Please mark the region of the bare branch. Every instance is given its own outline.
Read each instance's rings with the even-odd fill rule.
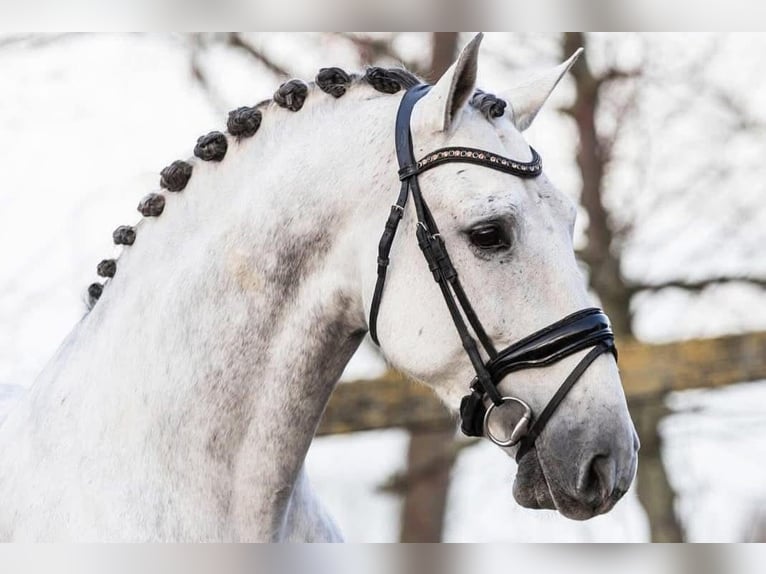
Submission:
[[[747,131],[750,130],[754,131],[766,129],[766,125],[749,111],[744,103],[738,97],[719,86],[701,83],[695,83],[697,87],[693,88],[698,93],[707,93],[713,101],[715,101],[732,116],[735,121],[735,130]]]
[[[765,130],[766,126],[763,121],[754,116],[740,97],[728,91],[726,87],[713,82],[707,72],[711,66],[711,62],[722,52],[722,35],[712,39],[695,57],[694,60],[680,67],[667,69],[662,74],[645,73],[641,81],[645,86],[652,85],[663,90],[667,94],[673,93],[668,87],[680,88],[683,95],[678,98],[677,108],[671,111],[662,123],[666,123],[672,120],[674,115],[688,114],[691,102],[705,101],[717,104],[732,117],[734,124],[733,128],[740,130]],[[649,70],[656,68],[656,64],[645,67]],[[653,58],[663,58],[661,54]]]
[[[264,66],[270,71],[277,76],[287,78],[292,75],[288,71],[246,40],[240,33],[228,33],[226,40],[228,45],[241,50],[250,56]]]
[[[405,493],[412,488],[413,483],[427,478],[435,473],[438,473],[447,463],[450,467],[452,462],[457,455],[465,449],[479,444],[481,440],[475,439],[470,439],[461,441],[455,441],[449,445],[446,451],[439,456],[435,457],[431,460],[426,461],[419,465],[411,466],[406,470],[401,472],[395,473],[388,478],[379,486],[377,490],[384,493],[399,494]]]
[[[560,42],[558,37],[533,33],[513,32],[506,37],[510,40],[503,45],[489,44],[482,46],[482,55],[492,59],[508,71],[524,70],[530,67],[529,61],[545,61],[553,63],[557,61],[560,55]]]
[[[217,90],[209,79],[201,59],[201,55],[205,48],[205,42],[202,34],[192,34],[191,39],[190,65],[192,77],[200,87],[214,109],[220,113],[225,113],[226,107]]]
[[[48,34],[26,34],[10,35],[0,39],[0,48],[11,46],[21,46],[34,48],[37,47],[42,47],[79,35],[83,33],[69,32],[68,33]]]
[[[583,260],[591,267],[590,280],[591,286],[599,295],[605,309],[612,319],[613,329],[621,335],[631,335],[630,295],[621,272],[620,253],[614,248],[614,229],[603,200],[604,175],[610,159],[611,147],[605,144],[596,128],[596,116],[599,105],[599,85],[590,68],[587,50],[572,68],[572,75],[575,85],[575,98],[571,106],[571,115],[579,134],[579,144],[576,160],[582,179],[581,202],[588,215],[589,223],[586,233],[588,245],[582,254]],[[582,33],[565,33],[561,48],[564,56],[575,52],[578,48],[587,46],[587,37]]]
[[[358,52],[360,60],[362,64],[369,65],[377,63],[381,60],[388,59],[393,60],[401,64],[408,69],[420,75],[429,70],[423,70],[423,65],[414,60],[410,60],[406,58],[394,48],[393,44],[398,34],[391,34],[384,37],[375,37],[367,36],[351,33],[338,32],[332,34],[352,43]]]
[[[357,50],[361,61],[365,64],[372,64],[382,58],[389,58],[402,61],[402,57],[393,48],[393,43],[394,35],[384,38],[377,38],[350,33],[338,32],[336,35],[351,42]]]
[[[740,283],[745,283],[757,286],[762,288],[766,288],[766,278],[755,277],[746,275],[739,276],[733,275],[729,276],[712,277],[699,280],[673,280],[665,282],[646,284],[631,282],[630,288],[633,293],[649,291],[657,291],[668,288],[678,288],[690,291],[697,292],[701,291],[710,286],[723,284]]]
[[[734,131],[766,131],[766,124],[747,109],[746,104],[737,96],[731,93],[721,86],[714,85],[710,82],[693,75],[679,78],[654,76],[646,75],[644,79],[644,85],[652,85],[666,89],[671,85],[685,89],[682,96],[677,97],[677,104],[666,113],[663,123],[673,122],[677,116],[688,114],[691,103],[705,101],[718,104],[719,109],[726,111],[732,119]]]
[[[637,79],[643,77],[644,73],[642,69],[622,70],[615,68],[611,68],[596,78],[596,82],[600,87],[608,83],[620,80]]]
[[[614,127],[612,133],[608,134],[599,134],[598,142],[605,164],[609,164],[614,158],[614,150],[628,123],[628,118],[636,112],[640,92],[637,84],[633,84],[630,94],[624,100],[621,104],[614,104],[615,109],[613,110],[614,120]],[[605,86],[604,82],[606,77],[629,77],[627,73],[614,69],[610,69],[597,80],[599,90]],[[641,71],[635,70],[629,73],[631,77],[640,77]]]

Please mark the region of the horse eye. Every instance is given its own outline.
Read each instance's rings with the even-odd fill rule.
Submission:
[[[510,241],[505,231],[499,225],[484,225],[473,229],[469,233],[469,238],[474,245],[482,249],[502,249],[510,246]]]

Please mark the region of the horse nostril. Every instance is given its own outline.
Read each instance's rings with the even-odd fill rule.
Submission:
[[[611,457],[603,455],[597,455],[582,467],[580,478],[578,482],[578,492],[583,502],[588,504],[595,508],[599,506],[612,495],[615,487],[616,475],[615,462]]]

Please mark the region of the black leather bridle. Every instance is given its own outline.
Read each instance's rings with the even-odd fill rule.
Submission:
[[[418,175],[429,169],[446,163],[457,162],[472,163],[523,178],[533,178],[542,174],[542,163],[539,155],[532,147],[532,162],[515,161],[483,150],[464,147],[449,147],[438,149],[416,162],[414,157],[410,123],[411,114],[415,104],[429,91],[430,86],[423,84],[411,88],[404,94],[396,117],[395,142],[402,186],[397,201],[392,207],[379,244],[378,276],[371,305],[369,326],[372,340],[378,345],[377,318],[383,292],[391,247],[408,198],[411,193],[417,216],[416,237],[430,270],[441,291],[464,348],[477,374],[470,385],[470,392],[462,400],[460,408],[462,431],[469,436],[486,436],[498,445],[505,447],[521,443],[516,457],[519,461],[531,448],[558,406],[587,368],[598,356],[607,351],[617,355],[609,319],[599,308],[589,308],[576,312],[532,334],[500,351],[496,350],[471,305],[449,256],[437,225],[421,193],[418,183]],[[530,406],[517,397],[503,396],[497,388],[501,380],[510,373],[523,369],[544,367],[587,348],[591,348],[562,384],[538,417],[534,419]],[[490,416],[495,408],[511,401],[523,407],[523,413],[508,438],[502,439],[492,434],[489,427]],[[490,359],[485,362],[480,352],[476,338]],[[476,339],[470,334],[466,321],[470,324]]]

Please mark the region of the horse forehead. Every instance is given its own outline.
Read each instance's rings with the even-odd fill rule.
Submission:
[[[447,132],[440,132],[429,129],[422,118],[413,115],[412,128],[414,148],[418,156],[428,153],[439,147],[454,146],[472,147],[482,149],[520,161],[531,161],[532,157],[529,145],[510,119],[506,116],[489,120],[477,109],[468,107],[463,110],[455,128]],[[414,114],[419,111],[416,106]]]
[[[497,127],[500,138],[508,152],[509,156],[514,159],[524,161],[529,161],[533,158],[530,146],[521,133],[507,117],[503,116],[497,123]]]
[[[527,194],[526,181],[483,166],[454,162],[426,172],[420,176],[426,189],[430,188],[439,192],[427,200],[438,210],[447,209],[455,215],[459,213],[466,217],[477,216],[488,213],[504,214],[523,211]],[[441,147],[458,146],[477,148],[520,161],[531,161],[532,155],[529,145],[507,116],[489,120],[479,110],[469,107],[464,109],[456,128],[448,133],[429,130],[420,118],[413,118],[412,129],[414,152],[417,159]],[[532,197],[535,203],[556,194],[545,179],[537,182]]]
[[[528,181],[488,167],[458,162],[454,162],[426,172],[423,176],[433,175],[438,186],[445,191],[444,199],[450,201],[457,200],[463,205],[495,202],[491,207],[497,208],[514,206],[520,208],[526,194],[525,185]],[[452,135],[443,145],[473,147],[521,161],[529,161],[532,157],[529,146],[521,135],[514,128],[507,130],[498,129],[483,118],[483,124],[468,126]]]
[[[532,160],[532,154],[529,145],[522,135],[508,118],[504,116],[490,121],[482,117],[481,114],[473,113],[466,122],[463,130],[458,129],[455,135],[457,140],[464,138],[476,143],[471,147],[479,147],[505,156],[514,160],[526,162]]]

